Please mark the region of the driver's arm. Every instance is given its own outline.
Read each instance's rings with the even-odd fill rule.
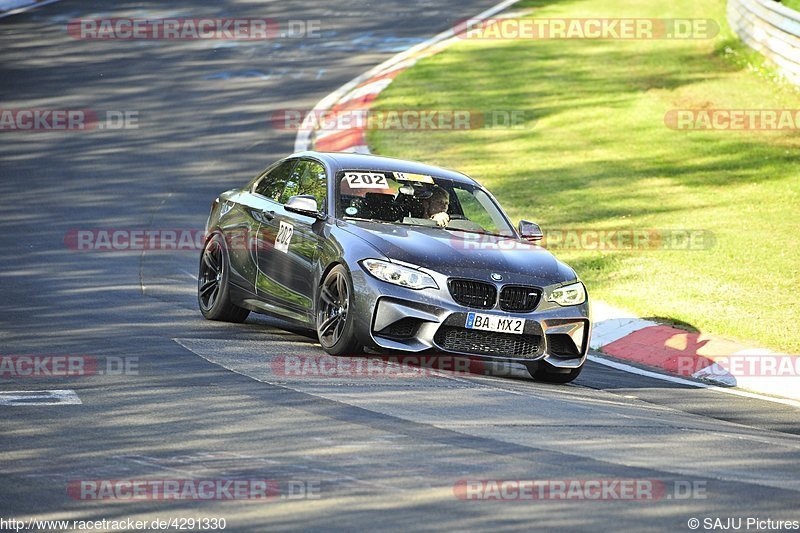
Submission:
[[[447,226],[450,221],[449,215],[445,212],[434,213],[430,218],[436,222],[438,226],[443,227]]]

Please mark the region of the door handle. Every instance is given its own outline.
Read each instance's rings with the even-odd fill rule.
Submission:
[[[253,217],[260,222],[268,222],[273,220],[275,216],[275,211],[267,211],[253,210]]]

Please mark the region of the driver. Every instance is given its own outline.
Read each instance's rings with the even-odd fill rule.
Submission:
[[[449,223],[450,218],[447,212],[449,205],[449,194],[445,189],[435,184],[431,191],[432,193],[430,197],[421,200],[423,211],[423,218],[429,218],[433,220],[441,227],[445,227]]]

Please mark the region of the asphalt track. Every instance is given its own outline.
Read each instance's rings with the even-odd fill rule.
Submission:
[[[218,192],[244,183],[268,163],[292,151],[295,132],[274,129],[267,118],[273,109],[310,109],[319,99],[384,59],[490,6],[492,1],[304,2],[98,2],[69,0],[0,21],[0,95],[3,108],[131,110],[139,113],[139,128],[115,131],[0,133],[0,296],[0,354],[71,354],[137,362],[137,373],[54,378],[1,378],[0,391],[68,389],[76,392],[81,405],[0,406],[0,517],[69,519],[162,518],[181,516],[226,517],[229,530],[255,531],[315,528],[325,530],[458,528],[686,531],[689,518],[798,519],[800,425],[797,408],[660,381],[591,363],[574,385],[556,386],[499,376],[437,374],[400,378],[389,375],[335,377],[285,375],[274,363],[288,356],[322,355],[315,341],[262,317],[251,317],[244,326],[205,322],[195,307],[195,278],[198,254],[193,251],[80,252],[65,246],[65,235],[78,228],[202,228],[210,202]],[[66,23],[75,17],[260,17],[321,20],[322,38],[261,42],[86,42],[67,35]],[[319,487],[318,498],[268,501],[87,501],[69,497],[69,481],[92,479],[191,479],[253,478],[303,482]],[[662,497],[644,501],[616,500],[462,501],[453,489],[464,480],[651,480],[668,488]],[[674,487],[697,487],[686,499]]]

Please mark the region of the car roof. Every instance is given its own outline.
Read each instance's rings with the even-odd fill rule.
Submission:
[[[313,157],[324,161],[330,165],[334,173],[343,170],[378,170],[421,174],[444,178],[463,183],[477,185],[476,181],[460,172],[418,162],[411,161],[388,157],[348,152],[326,152],[306,151],[293,154],[291,157]]]

